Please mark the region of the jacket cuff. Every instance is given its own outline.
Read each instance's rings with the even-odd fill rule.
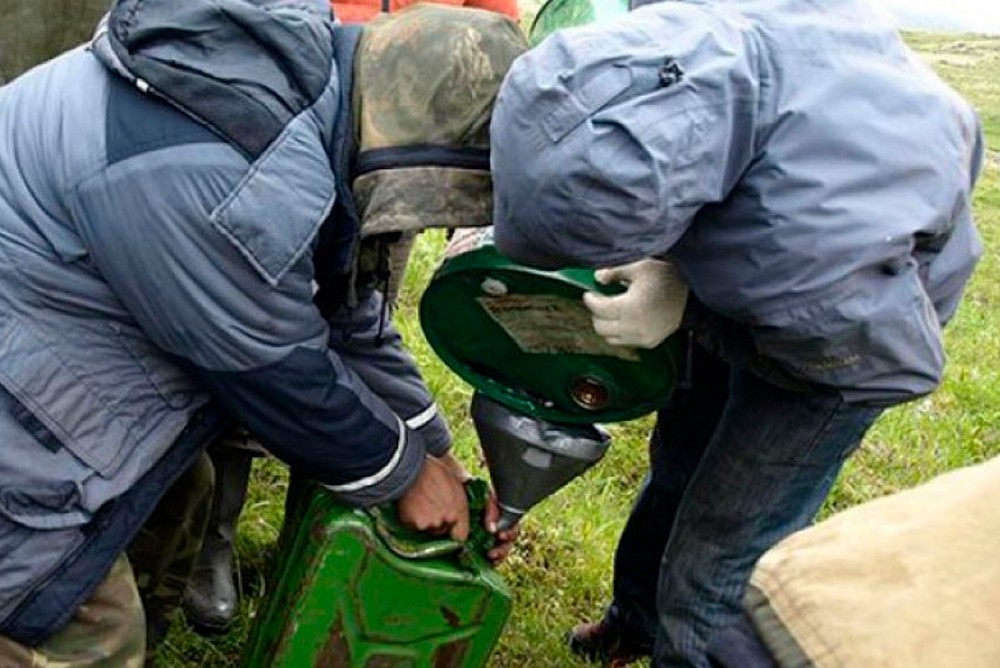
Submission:
[[[345,483],[325,486],[343,502],[352,506],[368,507],[397,499],[413,484],[422,469],[428,450],[419,434],[399,423],[399,438],[395,452],[381,469],[363,478]]]
[[[451,435],[446,422],[435,403],[432,403],[423,410],[409,417],[404,420],[407,428],[417,433],[424,444],[427,451],[430,455],[437,457],[442,456],[450,450],[452,443]]]

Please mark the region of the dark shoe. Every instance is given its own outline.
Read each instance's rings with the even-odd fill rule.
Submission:
[[[613,617],[606,615],[599,621],[579,624],[570,631],[568,638],[570,651],[588,661],[600,663],[609,668],[620,668],[652,655],[652,642],[647,638],[640,637],[637,633],[625,628]]]
[[[220,634],[226,632],[235,618],[238,606],[238,597],[232,574],[232,545],[206,540],[199,563],[185,592],[184,609],[186,619],[198,631],[204,634]]]
[[[238,611],[238,595],[233,576],[233,557],[235,529],[245,498],[253,455],[243,450],[220,448],[210,452],[216,472],[216,483],[212,507],[202,547],[184,596],[184,609],[187,621],[200,632],[210,634],[225,633],[231,625]]]

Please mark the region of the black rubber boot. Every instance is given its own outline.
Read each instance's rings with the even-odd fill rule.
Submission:
[[[203,634],[224,633],[235,619],[238,607],[238,594],[233,577],[233,551],[236,525],[245,500],[253,454],[247,450],[225,447],[209,450],[215,468],[216,476],[213,503],[203,544],[184,598],[184,610],[188,622]]]

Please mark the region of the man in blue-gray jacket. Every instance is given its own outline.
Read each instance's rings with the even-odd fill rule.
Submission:
[[[460,465],[449,453],[450,435],[398,334],[385,322],[376,238],[428,226],[489,223],[488,121],[498,83],[525,43],[514,22],[492,13],[426,6],[392,15],[407,41],[332,24],[327,0],[293,3],[280,0],[119,0],[102,23],[91,46],[70,51],[0,87],[0,539],[0,666],[129,666],[142,664],[142,616],[125,550],[169,488],[171,505],[205,478],[200,474],[174,484],[231,420],[248,428],[276,455],[323,483],[344,502],[364,506],[397,499],[400,516],[413,527],[464,538],[469,522]],[[435,61],[436,85],[412,76],[395,90],[396,113],[356,117],[354,105],[380,106],[352,84],[370,54],[396,47]],[[158,510],[183,522],[179,504]]]
[[[578,653],[619,666],[651,653],[656,667],[709,666],[705,648],[714,631],[736,616],[750,569],[761,554],[781,538],[811,521],[847,458],[883,408],[925,395],[940,383],[944,360],[940,328],[954,313],[981,249],[970,215],[970,194],[983,156],[979,123],[973,110],[910,53],[892,25],[860,0],[695,0],[662,2],[610,23],[559,32],[515,62],[500,92],[491,127],[497,248],[519,262],[545,267],[580,265],[601,268],[598,279],[628,284],[620,297],[586,296],[598,332],[620,345],[653,346],[682,326],[689,332],[686,376],[660,415],[651,440],[651,472],[626,525],[616,555],[613,601],[602,620],[573,630],[570,646]]]

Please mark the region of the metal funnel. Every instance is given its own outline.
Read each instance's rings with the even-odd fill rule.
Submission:
[[[515,524],[525,512],[581,474],[602,458],[610,444],[610,435],[594,425],[572,425],[558,424],[519,414],[477,392],[471,402],[471,413],[501,510],[498,528],[502,530]]]

